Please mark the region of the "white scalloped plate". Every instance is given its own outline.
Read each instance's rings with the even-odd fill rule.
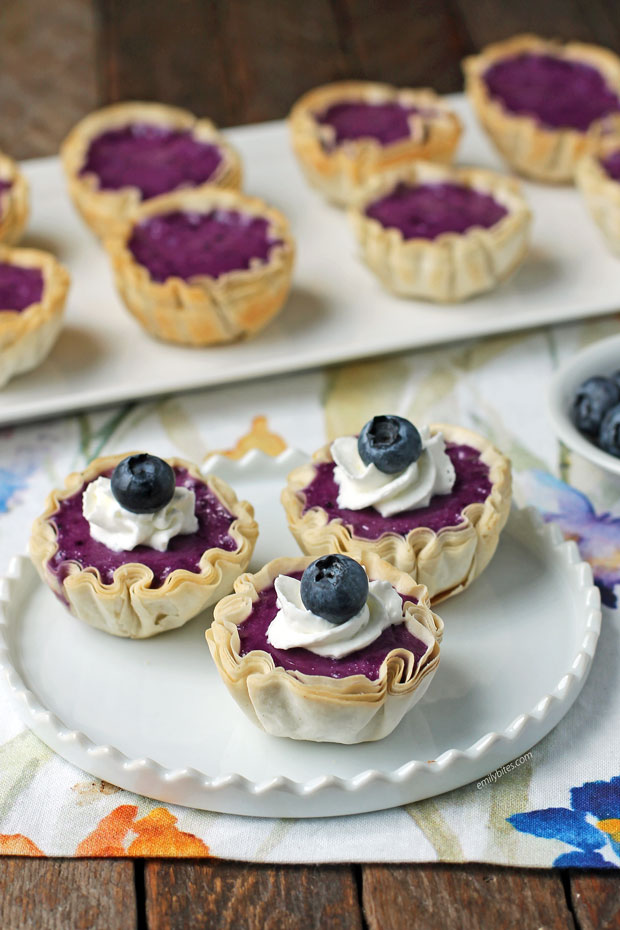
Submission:
[[[204,639],[208,611],[181,629],[144,641],[120,640],[89,628],[72,618],[39,581],[27,558],[16,557],[0,587],[0,665],[24,721],[52,749],[87,772],[138,793],[167,802],[242,815],[307,817],[348,814],[391,807],[442,793],[478,779],[528,750],[558,723],[576,699],[590,668],[600,629],[599,596],[589,567],[581,561],[574,543],[563,541],[557,527],[545,526],[532,510],[514,511],[492,564],[468,592],[439,606],[446,625],[440,668],[425,698],[386,740],[355,746],[304,743],[270,737],[253,728],[228,695],[211,660]],[[253,568],[275,556],[296,552],[277,498],[287,472],[306,458],[291,450],[274,460],[253,451],[239,463],[215,456],[208,465],[254,502],[261,530]]]

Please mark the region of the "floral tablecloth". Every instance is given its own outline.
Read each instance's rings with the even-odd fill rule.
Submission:
[[[417,422],[444,420],[468,425],[486,434],[513,459],[517,502],[534,504],[574,539],[591,564],[605,604],[602,635],[592,671],[579,699],[559,726],[525,757],[488,780],[436,798],[384,812],[334,819],[290,820],[251,819],[164,806],[94,779],[60,759],[26,729],[10,706],[4,686],[0,687],[0,853],[45,856],[214,856],[260,862],[403,861],[483,861],[511,865],[620,867],[620,615],[617,598],[620,582],[620,484],[566,451],[553,437],[546,415],[543,394],[556,364],[584,345],[620,330],[620,316],[593,322],[512,335],[315,372],[197,393],[1,431],[0,444],[0,570],[4,571],[12,553],[25,550],[30,524],[50,488],[99,453],[141,448],[200,461],[216,450],[238,458],[255,446],[275,455],[290,445],[310,451],[335,435],[355,431],[374,413],[395,411]]]

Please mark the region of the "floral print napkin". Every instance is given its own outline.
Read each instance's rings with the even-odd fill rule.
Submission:
[[[477,861],[526,866],[620,867],[620,483],[567,451],[552,434],[543,402],[548,381],[556,365],[584,345],[619,331],[620,316],[603,320],[503,336],[384,359],[355,363],[326,371],[265,380],[2,431],[0,447],[0,566],[3,572],[13,554],[25,549],[30,525],[50,488],[98,454],[140,448],[201,461],[214,450],[237,458],[255,447],[275,456],[288,446],[311,450],[336,435],[356,430],[375,413],[396,412],[418,422],[445,420],[467,425],[489,436],[513,460],[517,502],[537,505],[546,519],[556,521],[591,564],[605,604],[602,633],[592,672],[576,704],[553,732],[527,754],[481,782],[435,798],[383,812],[332,819],[280,820],[236,817],[163,805],[128,793],[73,768],[26,730],[9,703],[5,686],[0,682],[0,853],[33,856],[214,856],[260,862],[402,861]]]

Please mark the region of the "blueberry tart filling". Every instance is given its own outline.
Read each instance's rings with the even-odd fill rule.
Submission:
[[[107,471],[72,495],[62,500],[51,521],[56,529],[58,548],[47,567],[62,581],[75,563],[82,569],[96,569],[106,585],[112,583],[116,569],[125,564],[139,562],[153,572],[151,587],[160,587],[172,571],[179,569],[196,573],[200,571],[200,561],[205,550],[217,548],[233,552],[239,545],[228,533],[235,518],[206,484],[182,467],[172,467],[158,457],[141,454],[124,458],[113,471]]]
[[[491,97],[497,100],[508,110],[516,114],[532,116],[544,126],[554,129],[571,128],[585,133],[593,122],[620,110],[620,98],[614,89],[610,87],[602,73],[590,64],[569,57],[542,53],[523,52],[493,63],[483,74]]]
[[[179,627],[231,589],[234,579],[248,566],[258,531],[250,504],[238,500],[230,487],[213,476],[203,476],[192,464],[176,459],[167,461],[145,452],[97,459],[84,470],[67,477],[65,488],[51,493],[44,514],[34,523],[30,547],[32,560],[51,590],[80,620],[114,635],[143,638]]]
[[[143,200],[169,192],[178,188],[195,186],[209,182],[221,164],[223,156],[218,145],[197,139],[191,130],[177,130],[142,122],[108,130],[94,137],[88,147],[80,175],[95,175],[100,190],[117,190],[127,187],[137,188]]]
[[[40,268],[22,266],[0,260],[0,311],[10,311],[21,312],[34,304],[40,303],[43,295],[44,281],[42,272]]]
[[[475,227],[490,228],[502,220],[508,213],[506,207],[496,201],[492,195],[466,186],[450,182],[412,185],[400,182],[388,193],[366,207],[366,216],[377,221],[385,228],[393,228],[399,230],[405,240],[418,238],[432,240],[446,233],[462,234]]]
[[[185,280],[205,276],[213,278],[235,271],[243,271],[267,262],[273,249],[282,245],[282,239],[272,234],[267,218],[245,214],[237,210],[216,209],[204,214],[178,211],[156,215],[136,225],[128,242],[128,247],[135,260],[145,267],[154,281],[162,282],[173,276]]]
[[[344,553],[357,558],[368,549],[425,585],[433,598],[447,597],[466,587],[490,561],[509,512],[511,496],[510,465],[506,458],[481,436],[456,426],[417,427],[401,416],[379,415],[364,425],[358,436],[341,436],[315,454],[311,465],[292,471],[282,497],[290,528],[303,551],[310,556],[321,552]]]
[[[224,684],[252,722],[270,734],[305,740],[353,743],[382,738],[392,731],[411,707],[422,698],[437,667],[443,623],[431,610],[427,590],[370,552],[357,560],[337,552],[316,558],[275,559],[254,575],[242,575],[235,584],[235,592],[215,606],[213,622],[205,637]]]
[[[414,106],[406,106],[395,101],[383,102],[372,102],[361,100],[346,100],[332,104],[323,112],[315,114],[315,118],[320,125],[330,129],[329,137],[325,143],[327,147],[340,145],[349,141],[370,138],[384,146],[412,136],[410,117],[419,112],[419,108]]]

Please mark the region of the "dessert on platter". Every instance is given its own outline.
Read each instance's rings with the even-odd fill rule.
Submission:
[[[292,147],[309,182],[335,203],[345,205],[353,201],[360,187],[377,173],[421,158],[445,163],[452,161],[461,136],[462,127],[458,118],[445,102],[430,89],[397,88],[386,84],[360,81],[343,81],[309,90],[294,106],[289,119]]]
[[[0,386],[5,385],[13,376],[35,368],[48,355],[58,336],[62,326],[66,298],[70,281],[69,272],[50,254],[40,250],[0,246]]]
[[[569,182],[573,180],[577,162],[587,149],[589,135],[599,129],[602,120],[620,111],[620,60],[613,52],[598,46],[575,42],[561,43],[526,34],[490,45],[477,54],[464,60],[464,70],[468,97],[482,125],[503,156],[513,168],[529,177],[546,182]]]
[[[241,185],[241,160],[236,152],[208,119],[199,119],[188,111],[158,103],[126,102],[109,106],[89,114],[74,127],[61,147],[61,156],[71,198],[87,224],[102,239],[118,231],[141,202],[172,191],[186,188],[199,189],[206,185],[238,189]]]
[[[402,296],[442,302],[460,301],[493,288],[510,275],[523,261],[529,246],[531,213],[515,180],[486,170],[471,168],[454,168],[418,161],[409,166],[374,177],[361,190],[350,215],[364,261],[388,289]]]
[[[17,243],[22,235],[29,217],[29,191],[27,181],[14,160],[4,153],[0,151],[0,243],[7,245],[13,245]]]
[[[427,590],[371,552],[357,560],[341,555],[323,555],[315,561],[307,557],[274,559],[256,574],[241,575],[235,583],[235,593],[216,604],[213,623],[205,636],[225,686],[252,722],[272,735],[302,740],[356,743],[384,738],[395,728],[407,711],[422,698],[438,666],[443,623],[431,610]]]
[[[143,453],[98,457],[82,471],[69,475],[63,489],[54,490],[48,498],[44,513],[33,524],[29,554],[43,581],[77,618],[97,628],[118,636],[136,638],[148,637],[181,626],[232,589],[233,580],[247,568],[259,532],[250,503],[238,500],[233,490],[222,480],[213,476],[202,476],[197,467],[180,459],[163,459]]]
[[[251,335],[263,327],[279,312],[287,297],[290,288],[295,249],[288,222],[282,213],[259,200],[232,190],[205,187],[163,195],[140,206],[118,235],[107,237],[105,244],[112,263],[119,292],[128,309],[148,332],[162,340],[198,346],[232,341]]]
[[[611,251],[620,256],[620,116],[607,120],[588,151],[578,162],[575,175],[576,181],[591,214]]]
[[[315,557],[325,552],[346,554],[358,558],[371,551],[425,586],[434,603],[464,590],[485,568],[494,554],[511,506],[511,470],[509,461],[486,438],[459,426],[439,424],[418,428],[402,417],[386,415],[373,417],[356,436],[342,436],[316,452],[311,463],[291,471],[282,498],[290,529],[304,553]]]

